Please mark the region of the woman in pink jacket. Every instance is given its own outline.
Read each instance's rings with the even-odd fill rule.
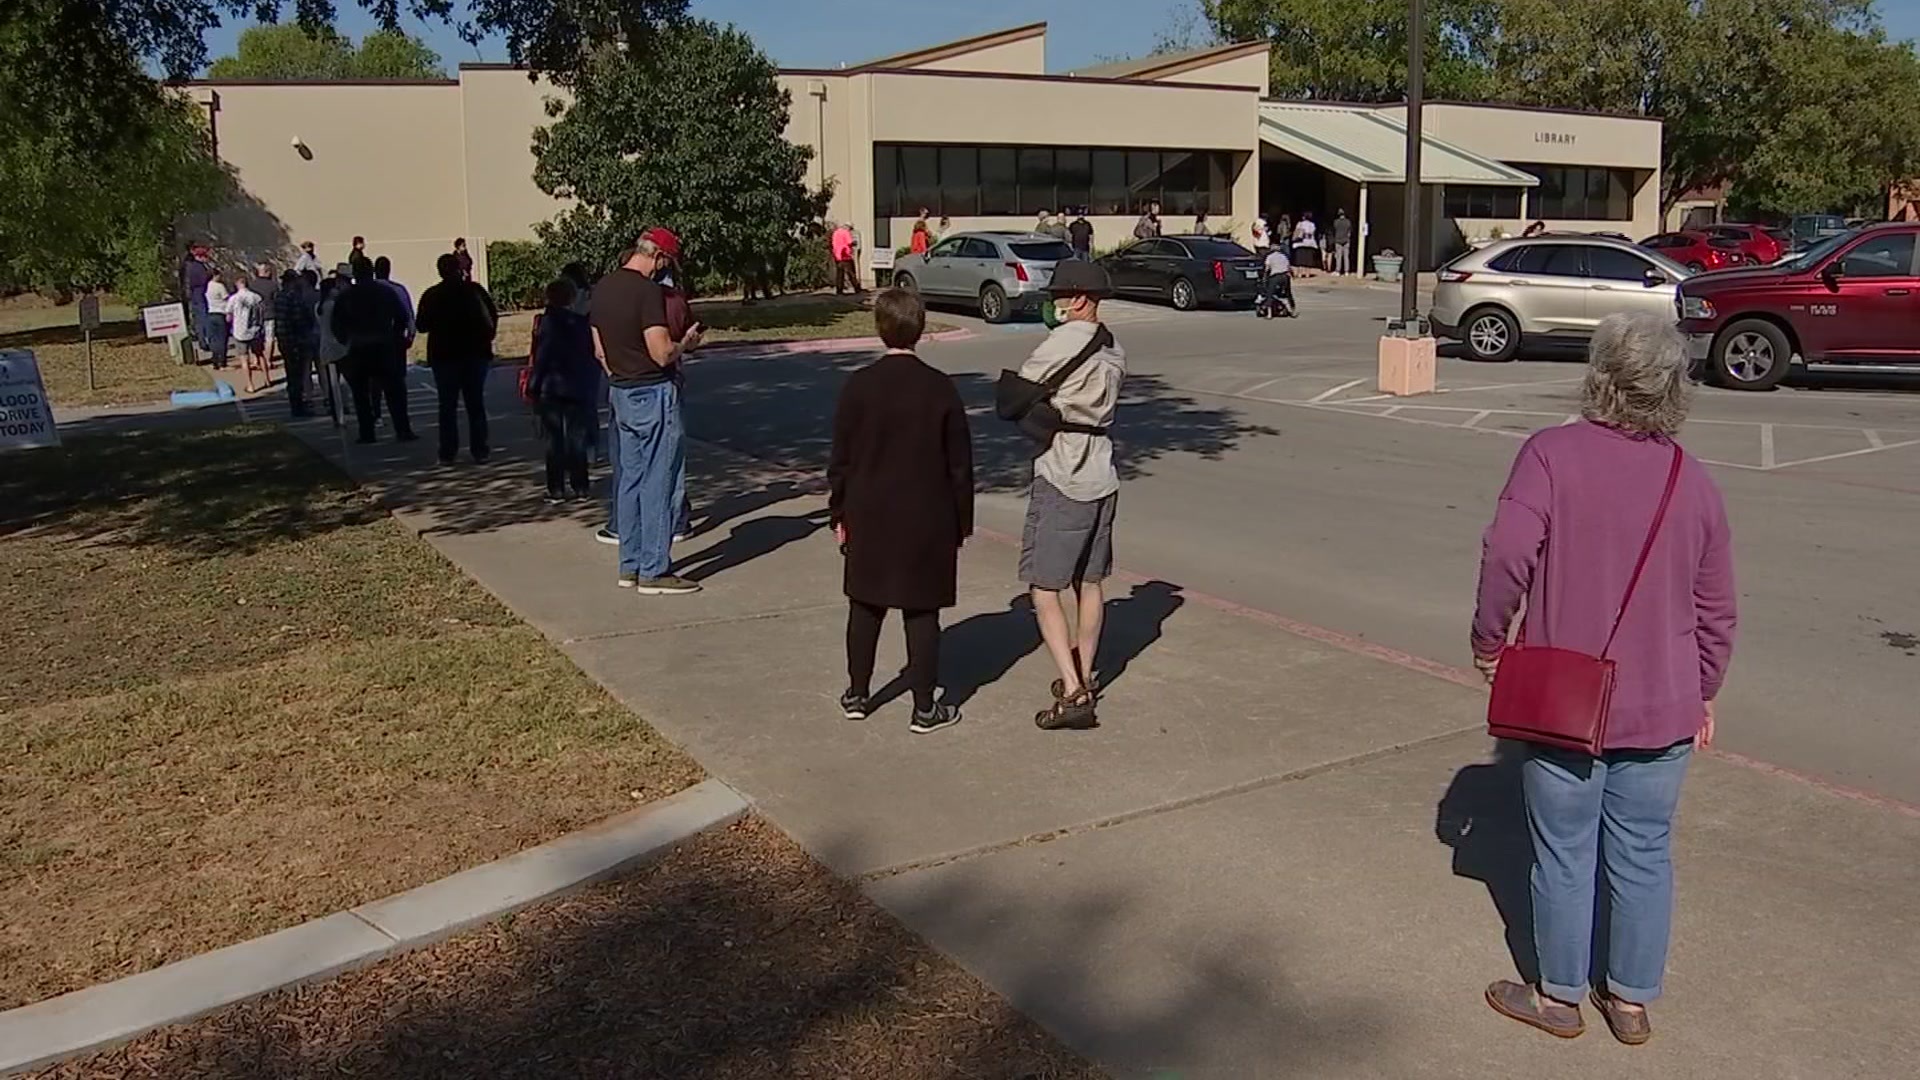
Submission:
[[[1525,642],[1600,655],[1618,615],[1619,630],[1607,655],[1618,664],[1601,757],[1529,745],[1522,772],[1533,858],[1530,881],[1539,985],[1500,981],[1487,989],[1488,1004],[1507,1016],[1569,1039],[1585,1031],[1579,1005],[1589,997],[1619,1040],[1639,1044],[1652,1034],[1645,1006],[1661,993],[1672,915],[1671,825],[1691,752],[1714,737],[1714,704],[1731,656],[1736,618],[1729,529],[1721,495],[1707,469],[1673,442],[1691,403],[1685,344],[1668,318],[1614,316],[1597,328],[1584,387],[1583,421],[1538,432],[1522,446],[1486,536],[1471,643],[1477,664],[1491,679],[1523,601]],[[1612,900],[1605,971],[1588,971],[1598,862]],[[1620,607],[1677,453],[1681,464],[1670,505],[1629,605]]]

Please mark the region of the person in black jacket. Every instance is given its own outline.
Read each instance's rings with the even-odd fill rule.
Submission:
[[[548,502],[557,504],[569,496],[581,500],[588,497],[591,440],[602,389],[603,372],[594,351],[592,331],[586,316],[574,311],[577,289],[564,277],[546,286],[547,306],[534,327],[527,388],[547,437],[546,484]]]
[[[486,381],[491,370],[498,313],[490,295],[483,286],[466,278],[456,254],[442,254],[436,263],[440,281],[422,293],[414,319],[417,332],[427,335],[427,359],[435,380],[438,397],[439,461],[452,465],[459,450],[458,409],[463,400],[468,414],[471,457],[481,464],[489,458],[489,431],[485,397]]]
[[[907,674],[915,705],[910,731],[923,734],[960,721],[958,707],[935,701],[940,633],[938,610],[956,603],[958,553],[973,528],[973,485],[971,439],[964,407],[950,377],[920,361],[912,350],[924,329],[925,309],[916,294],[888,288],[873,302],[877,328],[887,353],[848,379],[836,405],[829,470],[830,518],[845,557],[844,589],[850,603],[847,639],[849,686],[839,702],[848,719],[863,719],[870,713],[871,681],[879,632],[889,607],[902,611],[909,659]]]
[[[398,441],[416,440],[410,424],[404,378],[405,360],[399,351],[407,328],[407,315],[397,295],[374,275],[372,263],[360,256],[351,263],[352,284],[340,291],[331,312],[330,331],[348,349],[340,365],[350,385],[359,432],[358,443],[375,442],[375,392],[385,396]]]

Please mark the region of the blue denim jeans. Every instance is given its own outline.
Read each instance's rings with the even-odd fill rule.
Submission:
[[[1670,936],[1674,889],[1670,851],[1671,825],[1692,748],[1690,740],[1662,750],[1613,750],[1598,758],[1535,746],[1523,767],[1523,784],[1534,859],[1530,881],[1541,985],[1546,994],[1565,1002],[1581,1002],[1590,984],[1597,862],[1602,862],[1611,908],[1605,976],[1609,992],[1631,1003],[1646,1004],[1660,996]]]
[[[646,579],[666,576],[671,566],[671,540],[678,510],[677,490],[684,463],[684,449],[677,386],[668,382],[655,385],[613,388],[618,466],[614,477],[619,543],[619,570]]]
[[[613,422],[603,432],[595,431],[607,444],[605,451],[610,466],[607,510],[606,531],[619,535],[618,511],[621,470],[621,456],[618,449],[619,439],[619,426],[616,413]],[[675,521],[674,535],[687,535],[690,531],[691,505],[686,490],[686,476],[684,454],[675,477],[675,503],[678,508]]]

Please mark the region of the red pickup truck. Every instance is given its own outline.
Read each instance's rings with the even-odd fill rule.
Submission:
[[[1793,363],[1920,371],[1920,223],[1887,223],[1831,237],[1786,260],[1764,268],[1721,271],[1688,278],[1677,287],[1681,331],[1688,333],[1693,359],[1706,362],[1709,373],[1721,385],[1744,390],[1768,390],[1785,378]]]

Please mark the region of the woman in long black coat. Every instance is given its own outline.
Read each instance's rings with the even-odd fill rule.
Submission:
[[[959,722],[958,708],[934,700],[938,672],[939,610],[956,602],[958,553],[973,528],[972,444],[964,407],[950,378],[922,362],[912,351],[924,328],[925,309],[916,295],[890,288],[874,299],[875,320],[887,354],[849,378],[837,403],[829,471],[831,521],[845,557],[845,591],[850,603],[847,636],[849,687],[840,702],[848,719],[864,719],[870,711],[871,681],[879,633],[888,608],[902,611],[909,655],[907,674],[915,705],[911,729],[920,734]]]

